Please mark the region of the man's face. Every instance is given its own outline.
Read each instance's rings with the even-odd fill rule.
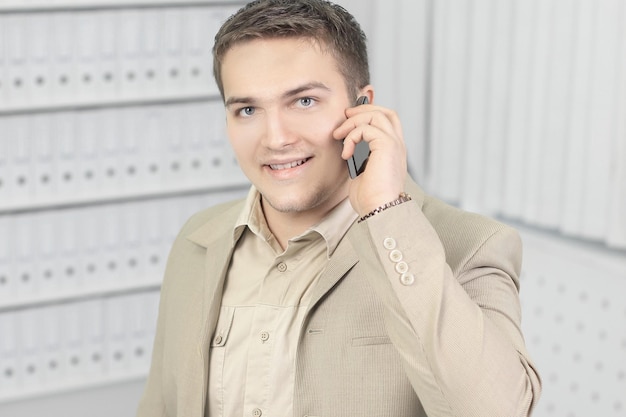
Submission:
[[[346,163],[341,157],[342,143],[332,138],[332,132],[345,118],[345,109],[353,105],[355,98],[349,97],[344,80],[332,55],[322,51],[318,45],[305,38],[254,40],[234,46],[224,57],[222,68],[228,135],[242,170],[262,195],[264,211],[273,210],[277,213],[302,213],[320,217],[346,197],[348,192],[348,176]]]

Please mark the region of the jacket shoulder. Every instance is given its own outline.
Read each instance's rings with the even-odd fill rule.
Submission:
[[[241,199],[234,200],[218,204],[194,213],[185,223],[180,232],[180,236],[186,236],[192,233],[210,223],[218,222],[224,225],[232,225],[236,220],[241,211],[244,200]]]
[[[482,215],[466,211],[450,205],[434,197],[425,195],[422,211],[435,230],[444,247],[447,262],[456,274],[462,268],[469,262],[472,257],[484,247],[489,240],[496,236],[506,242],[513,247],[517,247],[521,253],[521,242],[518,232],[513,228],[501,222]]]

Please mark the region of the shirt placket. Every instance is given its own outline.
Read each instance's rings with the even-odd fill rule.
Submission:
[[[268,402],[271,396],[272,385],[271,380],[275,358],[274,352],[275,344],[280,343],[279,335],[274,334],[283,309],[277,307],[276,294],[284,294],[286,275],[289,269],[286,261],[281,258],[276,260],[275,265],[268,273],[259,295],[259,300],[256,305],[250,329],[248,358],[246,376],[247,385],[244,398],[244,416],[259,417],[263,415],[270,415]]]

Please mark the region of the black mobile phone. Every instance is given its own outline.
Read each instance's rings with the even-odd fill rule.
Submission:
[[[357,142],[353,155],[347,160],[350,178],[354,179],[364,171],[367,163],[367,160],[370,154],[370,149],[368,144],[365,140],[361,140],[358,144]],[[367,104],[370,102],[366,96],[362,96],[357,99],[356,105]]]

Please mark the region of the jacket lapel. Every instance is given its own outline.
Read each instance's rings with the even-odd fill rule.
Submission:
[[[235,243],[240,236],[233,237],[233,226],[241,209],[239,204],[234,209],[225,211],[208,222],[189,235],[187,239],[192,242],[206,248],[204,276],[200,277],[202,281],[202,308],[203,328],[198,332],[197,345],[197,354],[200,359],[201,367],[197,370],[202,372],[202,387],[186,387],[187,392],[202,393],[200,399],[203,411],[195,417],[203,417],[208,387],[209,355],[210,338],[214,333],[219,314],[224,283],[227,270],[233,251]]]
[[[347,272],[358,263],[358,257],[350,240],[345,236],[335,250],[314,289],[311,301],[307,310],[310,311],[328,291],[330,291]],[[347,233],[349,234],[354,226],[352,226]]]

